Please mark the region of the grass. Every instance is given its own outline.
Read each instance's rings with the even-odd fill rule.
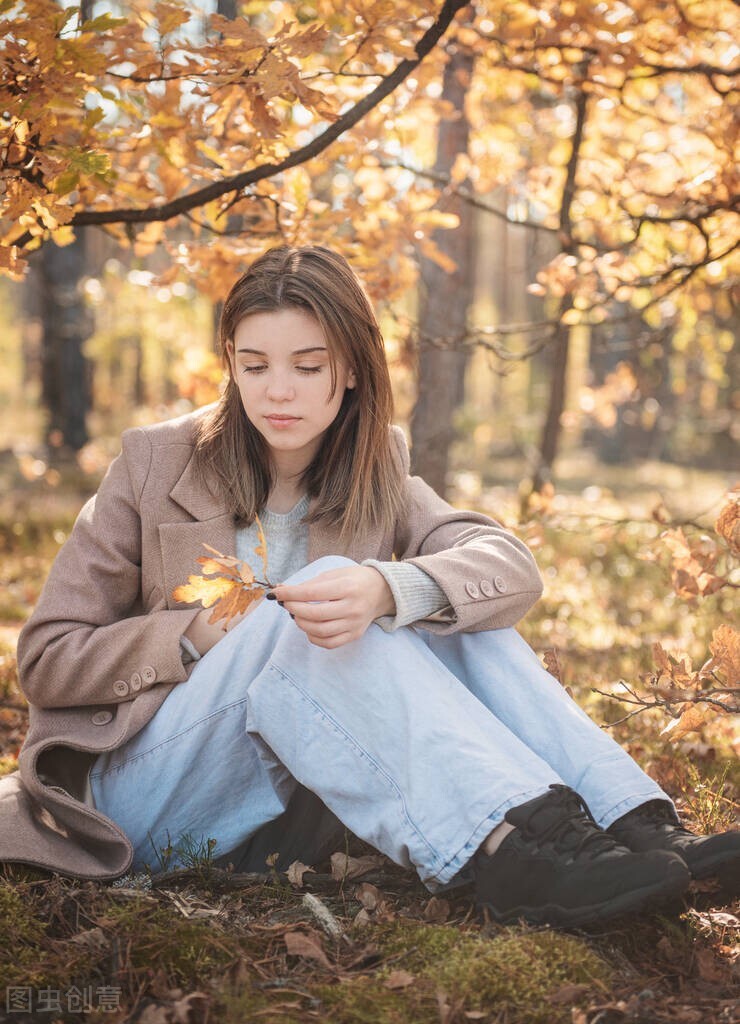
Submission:
[[[0,1006],[7,986],[115,993],[117,1012],[60,1013],[58,1020],[130,1020],[288,1024],[316,1021],[328,1024],[504,1024],[628,1024],[631,1020],[662,1024],[729,1024],[737,1009],[740,907],[710,883],[695,884],[681,916],[647,915],[576,933],[479,923],[472,912],[470,888],[431,898],[415,877],[388,862],[368,877],[378,890],[377,909],[364,911],[362,880],[334,881],[326,864],[305,876],[303,889],[267,865],[264,877],[240,876],[213,866],[221,851],[207,845],[190,849],[189,869],[109,885],[68,880],[20,866],[0,867]],[[557,508],[518,529],[534,550],[547,584],[544,597],[521,625],[522,631],[538,652],[557,650],[562,682],[605,725],[624,716],[624,706],[592,691],[618,692],[620,679],[635,685],[652,667],[651,643],[658,639],[668,649],[686,649],[697,665],[704,661],[713,628],[731,618],[731,601],[725,590],[693,605],[672,595],[666,564],[642,557],[655,549],[661,526],[650,517],[657,494],[635,475],[593,494],[584,468],[573,467],[571,492],[556,496]],[[28,713],[18,689],[15,640],[83,498],[78,480],[50,483],[6,478],[0,514],[0,775],[14,769]],[[728,828],[736,819],[740,789],[737,737],[728,716],[719,716],[674,745],[659,734],[667,715],[650,711],[612,727],[613,734],[668,791],[696,831]],[[683,490],[672,466],[664,478],[663,498],[675,512],[708,526],[723,485],[720,474],[695,475],[696,491]],[[471,502],[458,493],[456,504],[478,507],[515,526],[517,495],[490,479]],[[303,897],[310,891],[333,917],[341,936],[326,934]],[[168,869],[166,848],[157,868]],[[355,840],[354,853],[369,852]]]

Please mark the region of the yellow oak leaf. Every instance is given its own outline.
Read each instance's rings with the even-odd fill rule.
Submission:
[[[735,687],[740,684],[740,632],[728,624],[723,624],[714,630],[710,644],[712,659],[707,667],[716,668],[726,677],[728,686]]]
[[[667,735],[671,742],[676,742],[691,732],[699,729],[712,717],[716,714],[716,710],[708,705],[691,703],[684,706],[679,718],[673,720],[661,731],[661,735]]]
[[[222,597],[216,601],[208,622],[212,624],[224,619],[224,630],[234,617],[245,612],[250,605],[260,600],[265,592],[265,588],[258,586],[246,587],[235,581],[225,581],[231,583],[231,589]]]
[[[221,577],[210,579],[203,576],[191,575],[188,579],[188,583],[177,587],[173,592],[173,597],[177,602],[190,603],[199,602],[206,608],[210,607],[239,585],[235,580]]]
[[[733,554],[740,557],[740,500],[734,496],[721,510],[715,524],[715,529],[728,543]]]
[[[263,566],[265,579],[268,580],[267,546],[266,540],[261,522],[258,516],[255,516],[258,534],[259,544],[254,548],[255,553],[261,558]]]

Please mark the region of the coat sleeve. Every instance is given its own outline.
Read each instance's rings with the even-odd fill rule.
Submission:
[[[393,428],[402,469],[405,474],[404,510],[397,527],[394,552],[396,557],[416,565],[433,578],[445,593],[455,614],[452,622],[425,620],[422,625],[427,630],[441,635],[509,627],[517,623],[542,594],[543,586],[539,571],[532,555],[522,541],[491,518],[473,511],[456,509],[444,500],[419,477],[408,475],[410,461],[405,439],[400,428]]]
[[[182,661],[181,636],[200,608],[152,611],[148,614],[137,614],[141,609],[141,528],[139,502],[151,460],[151,444],[144,430],[136,429],[124,433],[122,453],[112,462],[97,494],[82,508],[69,537],[58,554],[34,612],[22,630],[18,642],[19,683],[30,704],[47,708],[121,703],[155,684],[184,682],[188,673]]]

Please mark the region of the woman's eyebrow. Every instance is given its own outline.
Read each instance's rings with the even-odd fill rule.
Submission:
[[[315,346],[292,351],[291,355],[299,355],[314,352],[324,352],[328,349],[324,346]],[[265,356],[268,354],[263,351],[244,347],[240,347],[236,352],[240,354],[252,354],[261,356]]]

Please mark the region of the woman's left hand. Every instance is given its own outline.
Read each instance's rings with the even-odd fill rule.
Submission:
[[[391,590],[382,574],[371,566],[352,566],[327,571],[304,583],[276,586],[273,592],[313,644],[329,649],[336,648],[362,636],[372,621],[380,615],[395,615],[395,603]]]

